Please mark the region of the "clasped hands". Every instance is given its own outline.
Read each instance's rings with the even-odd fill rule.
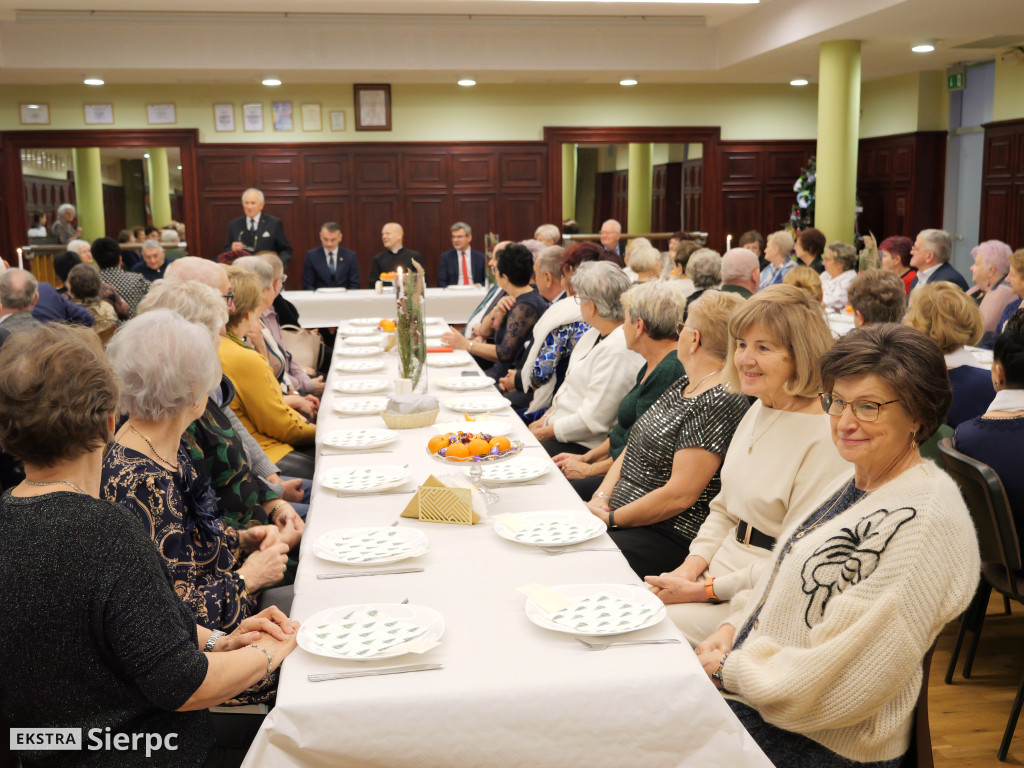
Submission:
[[[233,632],[218,639],[214,648],[214,652],[231,651],[256,643],[267,644],[268,640],[282,644],[288,652],[295,647],[299,622],[291,620],[278,607],[272,606],[251,617],[242,620]],[[271,653],[277,658],[277,654],[272,649]]]

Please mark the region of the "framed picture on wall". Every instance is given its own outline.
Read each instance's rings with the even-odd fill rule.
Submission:
[[[26,125],[50,125],[49,105],[39,103],[19,104],[20,116],[20,123]]]
[[[112,103],[104,104],[84,104],[84,121],[86,125],[103,124],[114,124],[114,112]]]
[[[338,111],[330,111],[331,129],[332,131],[341,132],[346,130],[346,119],[344,110]]]
[[[276,102],[272,102],[273,128],[276,131],[290,131],[294,130],[293,105],[292,101],[286,101]]]
[[[250,103],[242,105],[243,119],[243,130],[247,132],[261,132],[264,130],[263,117],[263,103]]]
[[[232,103],[213,104],[214,120],[215,132],[231,132],[235,131],[235,117],[234,108]]]
[[[301,105],[302,130],[308,132],[323,131],[322,114],[322,109],[320,103],[309,103]]]
[[[164,103],[162,104],[147,104],[147,120],[149,124],[176,124],[176,108],[174,103]]]
[[[360,131],[391,131],[391,103],[390,84],[355,84],[354,89],[355,113],[355,130]]]

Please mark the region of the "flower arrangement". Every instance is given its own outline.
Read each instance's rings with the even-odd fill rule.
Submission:
[[[412,270],[408,272],[399,267],[395,279],[396,304],[397,314],[396,322],[397,342],[400,364],[400,377],[411,380],[413,391],[425,391],[426,379],[424,375],[426,355],[426,344],[424,332],[424,274],[421,265],[414,260]]]
[[[801,170],[801,174],[795,183],[793,189],[796,194],[796,201],[792,206],[789,220],[785,226],[797,232],[814,226],[814,216],[816,177],[816,160],[813,155],[808,161],[807,166]]]

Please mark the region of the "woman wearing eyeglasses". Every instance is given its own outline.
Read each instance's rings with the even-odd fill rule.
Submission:
[[[841,338],[821,359],[822,398],[838,453],[854,467],[843,473],[812,503],[803,506],[781,533],[769,563],[754,588],[734,597],[732,615],[696,650],[707,674],[728,696],[730,706],[774,764],[792,766],[860,765],[878,768],[900,765],[909,745],[922,676],[922,659],[944,625],[966,608],[974,592],[980,564],[974,527],[956,486],[946,474],[920,456],[919,446],[939,428],[952,398],[942,352],[927,335],[902,325],[882,324],[858,329]]]

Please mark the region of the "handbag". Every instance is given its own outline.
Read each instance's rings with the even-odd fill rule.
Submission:
[[[325,344],[318,330],[304,329],[294,325],[283,325],[281,331],[283,344],[295,361],[304,368],[316,371],[320,370],[324,359],[325,351]]]

